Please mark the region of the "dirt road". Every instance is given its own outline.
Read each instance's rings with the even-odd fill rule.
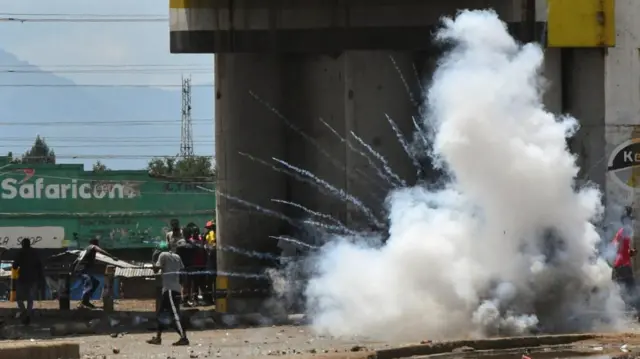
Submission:
[[[289,357],[313,357],[317,359],[324,357],[343,357],[364,358],[366,351],[418,343],[382,342],[369,341],[363,338],[336,339],[317,336],[306,327],[283,326],[255,329],[219,330],[191,333],[191,347],[172,347],[170,343],[178,338],[173,332],[166,335],[162,346],[151,346],[143,342],[152,334],[125,335],[117,338],[106,336],[84,337],[70,340],[81,343],[81,352],[86,359],[120,358],[135,359],[151,358],[168,359],[242,358]],[[597,339],[576,343],[576,346],[598,355],[601,346],[613,351],[625,344],[634,352],[640,349],[640,335],[629,333],[624,334],[605,335]],[[118,353],[114,355],[114,347]]]
[[[190,333],[191,347],[172,347],[171,343],[177,339],[177,333],[168,333],[163,336],[163,344],[159,346],[148,345],[144,341],[150,338],[153,334],[125,334],[116,338],[106,335],[56,339],[66,341],[81,343],[81,352],[86,359],[120,358],[133,359],[145,359],[149,358],[170,359],[241,358],[257,357],[318,356],[330,354],[341,353],[352,355],[364,352],[367,349],[383,348],[394,343],[386,343],[374,342],[356,338],[338,340],[325,337],[316,336],[306,327],[283,326],[251,329],[215,330]],[[114,355],[114,347],[118,353]]]
[[[102,335],[46,340],[80,343],[82,358],[87,359],[113,359],[117,358],[138,359],[154,358],[159,359],[196,359],[219,358],[265,358],[269,357],[294,358],[334,359],[338,358],[365,359],[369,350],[384,349],[415,343],[387,343],[370,341],[358,338],[334,339],[315,335],[306,327],[283,326],[253,329],[217,330],[190,333],[191,347],[172,347],[171,342],[177,339],[176,333],[167,333],[164,338],[165,342],[160,346],[153,346],[145,343],[152,333],[138,334],[124,334],[120,336]],[[615,353],[628,346],[627,351],[636,352],[640,350],[640,335],[631,333],[604,335],[586,341],[573,343],[574,347],[586,353],[597,355]],[[543,358],[539,353],[544,352],[544,346],[531,356]],[[483,347],[478,340],[477,345],[467,344],[472,347]],[[550,354],[557,349],[548,348]],[[515,351],[514,357],[520,356]],[[26,340],[31,342],[40,340]]]

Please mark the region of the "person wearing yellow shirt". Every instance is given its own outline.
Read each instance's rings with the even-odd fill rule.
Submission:
[[[208,254],[207,264],[207,268],[209,272],[209,278],[207,278],[207,289],[208,294],[204,298],[207,304],[213,304],[215,299],[214,292],[215,294],[215,289],[217,265],[217,259],[216,226],[213,221],[208,221],[205,226],[206,233],[205,238],[207,244]]]

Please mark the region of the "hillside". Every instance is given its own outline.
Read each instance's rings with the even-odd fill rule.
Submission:
[[[0,126],[0,155],[10,150],[21,153],[28,148],[27,140],[41,134],[60,157],[87,154],[129,155],[134,152],[141,155],[152,154],[177,154],[180,131],[181,92],[179,88],[165,89],[149,87],[90,87],[76,86],[71,80],[29,65],[7,52],[0,49],[0,66],[4,69],[15,67],[34,72],[17,74],[0,73],[0,122],[14,123],[76,121],[88,122],[129,121],[177,120],[175,124],[127,127],[121,126]],[[199,119],[213,119],[213,87],[192,87],[192,117]],[[122,146],[104,144],[109,138],[123,138],[159,139],[154,143],[166,142],[166,146],[134,148],[135,142]],[[104,160],[109,167],[128,168],[143,168],[147,159],[125,160]],[[199,122],[194,129],[195,136],[213,135],[212,122]],[[85,149],[82,141],[74,140],[68,141],[60,137],[84,139],[87,148],[93,139],[99,139],[101,145]],[[62,85],[65,87],[15,87],[21,84],[43,84]],[[59,162],[91,163],[96,160],[71,160],[63,157]],[[207,151],[210,144],[203,143],[200,152]]]

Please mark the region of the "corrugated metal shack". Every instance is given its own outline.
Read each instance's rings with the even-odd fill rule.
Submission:
[[[120,298],[123,299],[155,299],[155,275],[150,265],[146,265],[145,268],[116,268],[115,275],[119,284]]]
[[[44,296],[46,300],[56,299],[58,290],[64,280],[63,276],[69,273],[71,269],[71,265],[82,251],[78,250],[71,250],[43,259],[47,286]],[[111,265],[115,266],[117,270],[128,270],[132,273],[140,267],[122,260],[114,260],[101,254],[96,254],[96,265],[92,274],[99,280],[100,284],[94,295],[93,299],[100,299],[104,283],[104,274],[107,266]],[[10,286],[10,263],[0,269],[0,300],[7,300]],[[71,300],[79,300],[82,292],[82,283],[80,277],[72,278],[71,287]],[[120,277],[116,276],[114,284],[116,288],[121,288]],[[114,298],[119,299],[121,296],[121,291],[119,290],[114,292]],[[151,285],[150,298],[153,298],[153,285]],[[135,289],[135,286],[131,286],[131,290]],[[139,289],[141,292],[145,289]]]

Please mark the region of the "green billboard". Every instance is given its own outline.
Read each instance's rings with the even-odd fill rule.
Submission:
[[[86,245],[89,239],[97,237],[104,248],[140,248],[153,247],[163,238],[171,218],[178,218],[183,225],[192,222],[201,227],[215,216],[215,197],[213,183],[151,177],[146,171],[107,171],[99,173],[84,170],[83,165],[69,164],[46,164],[28,165],[3,163],[0,157],[0,247],[16,248],[24,237],[29,237],[36,248],[74,248]]]

